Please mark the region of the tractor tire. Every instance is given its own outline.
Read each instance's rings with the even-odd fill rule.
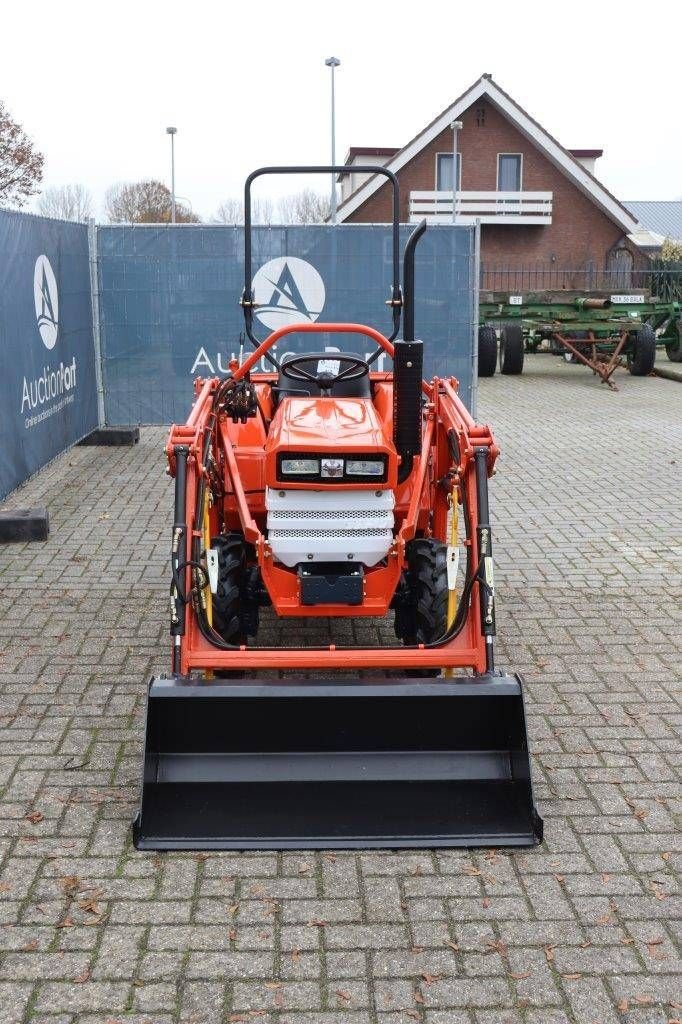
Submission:
[[[217,592],[212,597],[212,625],[227,643],[236,645],[244,643],[247,634],[255,636],[253,616],[244,615],[243,602],[243,591],[247,577],[246,556],[246,547],[242,533],[232,532],[212,539],[212,546],[218,550],[218,581]],[[257,631],[257,617],[254,625]]]
[[[394,626],[397,638],[406,646],[430,643],[440,638],[446,632],[448,596],[446,552],[445,544],[429,538],[417,538],[407,545],[407,559],[408,569],[405,595],[396,608]],[[409,670],[411,674],[420,677],[431,677],[440,675],[440,669]]]
[[[668,359],[673,362],[682,362],[682,320],[677,320],[676,327],[677,339],[666,341],[665,348]]]
[[[646,323],[632,336],[633,342],[627,354],[627,363],[630,373],[635,376],[645,376],[650,374],[654,368],[656,353],[656,340],[654,331],[650,325]]]
[[[500,339],[500,370],[503,375],[517,375],[522,373],[524,361],[524,339],[521,324],[507,323],[502,327]]]
[[[486,324],[479,326],[478,333],[478,377],[490,377],[495,374],[497,359],[497,337],[495,329],[491,325]]]

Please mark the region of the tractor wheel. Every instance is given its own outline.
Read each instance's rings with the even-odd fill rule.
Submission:
[[[479,327],[478,334],[478,377],[492,377],[495,373],[497,358],[497,336],[494,327],[488,324],[484,324]]]
[[[673,362],[682,362],[682,320],[678,320],[675,325],[677,337],[674,340],[666,341],[665,348],[668,359]]]
[[[443,543],[429,538],[417,538],[407,545],[407,561],[408,565],[407,582],[403,598],[396,608],[394,626],[397,637],[407,646],[433,642],[443,635],[447,627],[448,588],[447,583],[446,547]],[[439,669],[412,670],[414,675],[424,677],[440,675]]]
[[[631,374],[637,376],[645,376],[651,373],[654,367],[656,352],[656,341],[654,329],[646,322],[631,338],[632,343],[627,354],[627,365]]]
[[[217,593],[212,596],[212,620],[214,629],[230,644],[240,644],[245,642],[246,635],[255,636],[258,626],[258,609],[255,607],[255,617],[251,607],[245,607],[243,600],[245,587],[248,581],[248,570],[246,564],[246,547],[242,533],[232,532],[212,539],[212,546],[218,550],[218,580]]]
[[[502,329],[500,339],[500,369],[502,374],[509,375],[517,375],[522,373],[524,361],[524,341],[522,328],[520,324],[512,323],[506,323]]]

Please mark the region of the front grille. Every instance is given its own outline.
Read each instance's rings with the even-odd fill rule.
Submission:
[[[365,520],[375,518],[386,518],[386,512],[385,508],[373,509],[335,509],[331,511],[327,509],[323,510],[305,510],[277,509],[269,511],[269,515],[274,520],[300,519],[303,513],[308,519],[320,519],[329,520],[331,515],[335,519],[349,520],[356,519]]]
[[[335,527],[329,529],[300,529],[290,530],[277,528],[269,531],[270,539],[294,537],[328,539],[339,537],[349,538],[367,536],[392,536],[391,531],[384,528],[373,528],[339,529]]]
[[[346,562],[351,560],[367,567],[374,566],[386,556],[393,542],[394,520],[394,496],[391,490],[324,490],[314,487],[309,489],[293,490],[266,489],[267,537],[275,560],[290,567],[309,562]]]

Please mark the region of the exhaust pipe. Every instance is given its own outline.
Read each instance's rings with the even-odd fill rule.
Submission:
[[[403,340],[394,341],[393,434],[395,447],[401,458],[398,474],[398,483],[404,482],[411,472],[415,454],[421,453],[422,427],[421,389],[423,376],[423,343],[414,339],[414,262],[416,246],[427,228],[424,219],[411,234],[405,248],[403,266],[404,287]]]

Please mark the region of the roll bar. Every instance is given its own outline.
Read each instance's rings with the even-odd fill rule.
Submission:
[[[261,344],[252,332],[255,298],[252,288],[251,185],[259,176],[279,174],[336,174],[348,171],[348,165],[313,165],[311,166],[272,166],[255,169],[246,179],[244,193],[245,259],[244,266],[244,287],[240,301],[244,314],[246,332],[251,342],[257,347]],[[399,201],[399,184],[394,173],[382,166],[368,165],[354,165],[352,169],[354,173],[380,174],[387,178],[392,187],[392,279],[391,298],[386,302],[392,307],[393,321],[393,332],[388,340],[392,341],[399,334],[403,298],[400,286],[399,227],[400,206]],[[265,355],[278,369],[277,361],[269,354]]]

